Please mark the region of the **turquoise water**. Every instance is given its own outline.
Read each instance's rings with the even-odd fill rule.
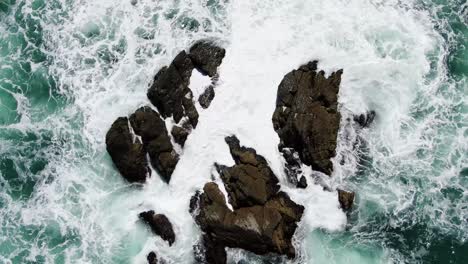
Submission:
[[[105,151],[102,135],[115,117],[129,113],[144,102],[147,84],[159,67],[169,61],[177,50],[187,47],[193,40],[204,37],[218,38],[235,51],[240,44],[234,39],[244,18],[255,23],[246,26],[274,33],[268,21],[294,24],[292,13],[297,12],[297,21],[308,21],[308,15],[299,12],[301,1],[259,1],[245,5],[226,0],[184,1],[140,1],[134,6],[130,2],[51,0],[18,1],[0,0],[0,263],[144,263],[144,256],[155,243],[145,228],[135,223],[135,218],[121,208],[135,208],[145,198],[137,189],[125,184],[113,167]],[[373,127],[362,132],[356,149],[339,151],[339,155],[350,155],[344,165],[337,162],[340,184],[357,191],[357,206],[350,216],[345,228],[340,231],[304,226],[298,236],[302,242],[300,258],[295,262],[310,263],[468,263],[468,22],[468,4],[462,0],[424,0],[401,3],[397,1],[335,1],[314,3],[323,11],[310,16],[310,22],[351,25],[348,32],[332,32],[324,27],[322,32],[306,28],[265,39],[261,33],[244,41],[256,38],[260,46],[277,41],[284,50],[278,50],[278,56],[287,56],[289,41],[301,41],[301,32],[307,32],[316,42],[316,50],[298,48],[303,55],[309,52],[323,59],[325,66],[338,65],[356,76],[346,77],[341,98],[342,110],[376,109],[378,117]],[[176,250],[162,253],[170,263],[180,263],[190,259],[191,239],[179,243]],[[257,259],[241,252],[232,254],[232,259]],[[253,60],[245,62],[247,67],[267,67]],[[391,18],[384,27],[379,14]],[[356,58],[372,58],[357,66]],[[225,73],[237,65],[229,65],[229,59]],[[191,220],[181,215],[182,224]],[[341,60],[331,62],[326,57]]]

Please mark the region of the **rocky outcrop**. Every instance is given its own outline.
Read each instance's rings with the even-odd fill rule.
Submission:
[[[119,117],[112,125],[106,135],[106,148],[118,170],[124,178],[130,182],[138,182],[143,183],[151,173],[146,157],[146,152],[141,142],[131,134],[128,117]]]
[[[167,182],[169,182],[172,174],[177,164],[179,157],[173,147],[164,122],[158,113],[146,106],[139,109],[130,117],[130,122],[134,130],[135,134],[141,136],[144,146],[150,157],[152,166],[156,169],[162,178]]]
[[[163,67],[156,75],[153,83],[149,89],[147,95],[149,99],[157,108],[159,112],[164,118],[173,117],[175,122],[179,123],[184,116],[188,119],[193,128],[196,128],[199,116],[194,104],[193,94],[189,87],[190,78],[192,74],[193,69],[197,68],[201,73],[206,74],[212,77],[216,75],[217,69],[221,63],[225,55],[225,50],[207,41],[199,41],[190,48],[190,55],[183,51],[179,53],[168,67]]]
[[[152,211],[143,212],[139,214],[139,216],[144,222],[148,224],[153,232],[171,245],[175,242],[175,234],[173,230],[172,224],[166,216],[162,214],[155,214],[155,212],[151,210]]]
[[[130,118],[131,128],[128,124],[128,118],[124,117],[117,119],[106,135],[106,141],[107,149],[120,173],[130,182],[144,182],[150,171],[145,153],[149,154],[151,164],[158,172],[164,181],[169,182],[178,162],[179,157],[174,148],[167,130],[164,119],[172,117],[177,124],[172,128],[171,133],[176,143],[183,147],[188,136],[198,123],[198,114],[192,92],[189,87],[192,71],[195,69],[216,79],[217,70],[225,55],[225,50],[205,40],[195,43],[190,50],[190,55],[183,51],[176,56],[170,65],[162,68],[156,75],[153,82],[148,91],[147,95],[152,104],[157,108],[157,112],[148,107],[143,107],[137,110]],[[199,100],[204,108],[208,107],[214,97],[213,85],[204,94],[204,99]],[[143,142],[138,141],[133,132],[141,138]]]
[[[190,57],[193,63],[198,70],[203,74],[213,77],[217,74],[217,68],[221,65],[222,61],[225,56],[225,49],[219,47],[208,41],[203,40],[194,44],[190,49]]]
[[[337,103],[339,87],[341,80],[342,70],[333,73],[327,78],[323,71],[317,71],[317,60],[302,66],[298,69],[287,74],[279,85],[276,104],[276,108],[272,119],[274,127],[280,138],[280,150],[287,148],[295,150],[299,155],[300,159],[304,164],[312,166],[313,169],[330,175],[332,171],[332,163],[330,159],[335,156],[335,151],[337,143],[337,137],[339,126],[341,116],[337,109],[338,103]]]
[[[347,212],[351,210],[354,203],[355,193],[353,192],[349,192],[339,189],[338,190],[338,200],[343,211]]]
[[[235,166],[229,167],[216,164],[216,167],[225,185],[228,195],[230,204],[236,209],[242,207],[265,204],[271,197],[277,193],[279,189],[278,180],[269,167],[265,159],[257,154],[255,150],[250,148],[241,147],[237,138],[233,136],[225,138],[230,148],[231,154],[235,162]]]
[[[204,233],[203,242],[206,263],[226,263],[226,257],[225,247],[240,248],[259,254],[275,253],[285,255],[290,258],[295,258],[295,250],[291,241],[293,235],[302,216],[304,207],[293,202],[285,192],[279,192],[278,180],[269,167],[265,159],[257,154],[254,149],[241,147],[237,138],[229,137],[225,139],[230,148],[231,154],[236,164],[231,167],[217,165],[233,211],[227,206],[225,197],[215,182],[207,183],[198,199],[198,214],[194,217]],[[197,200],[196,195],[192,200]],[[196,211],[192,207],[190,211]]]
[[[147,95],[152,104],[157,107],[158,111],[164,118],[173,117],[175,122],[178,123],[183,117],[187,117],[193,127],[195,128],[198,122],[198,113],[194,105],[192,92],[188,86],[194,65],[186,52],[182,50],[175,58],[171,64],[167,67],[163,67],[155,76],[153,84],[148,90]]]

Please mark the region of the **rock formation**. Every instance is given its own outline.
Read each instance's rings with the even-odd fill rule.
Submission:
[[[372,110],[365,114],[361,114],[353,117],[353,120],[362,128],[366,128],[370,126],[373,122],[376,116],[376,112]]]
[[[130,182],[138,182],[143,183],[151,173],[146,157],[146,152],[141,142],[131,134],[128,117],[119,117],[112,125],[106,136],[106,142],[107,150],[117,168],[123,177]]]
[[[337,143],[337,136],[341,117],[338,111],[338,97],[339,87],[341,80],[342,70],[333,73],[327,78],[323,71],[317,71],[317,61],[313,61],[294,70],[286,75],[278,87],[278,91],[275,111],[272,119],[274,128],[280,138],[279,150],[289,149],[288,151],[294,150],[299,154],[299,158],[304,164],[312,166],[313,169],[324,173],[330,175],[332,171],[332,163],[330,159],[334,157]]]
[[[163,67],[156,75],[153,82],[148,91],[147,95],[152,104],[157,108],[158,113],[149,107],[142,107],[130,116],[131,130],[128,124],[128,118],[120,117],[116,120],[107,134],[106,139],[107,149],[114,163],[124,178],[131,182],[144,182],[150,171],[145,153],[149,154],[151,164],[157,171],[165,182],[169,183],[172,174],[178,162],[179,157],[174,148],[167,130],[164,119],[172,117],[177,124],[170,131],[174,141],[183,147],[188,136],[192,129],[196,128],[199,116],[189,84],[192,72],[195,68],[201,72],[215,78],[217,70],[225,55],[225,50],[203,39],[195,44],[190,48],[190,55],[183,51],[178,54],[169,66]],[[205,93],[204,98],[200,102],[204,108],[208,107],[214,97],[214,91],[211,85]],[[143,142],[139,142],[136,135],[141,137]]]
[[[162,214],[155,214],[155,212],[151,210],[152,211],[143,212],[139,214],[139,216],[144,222],[148,224],[153,232],[171,245],[175,242],[175,234],[173,230],[172,224],[166,216]]]
[[[347,212],[351,210],[354,203],[355,193],[353,192],[349,192],[339,189],[338,190],[338,200],[343,211]]]
[[[257,254],[275,253],[285,255],[290,258],[295,258],[295,250],[291,242],[292,237],[302,216],[304,207],[293,202],[285,192],[279,192],[278,180],[269,167],[265,159],[250,148],[241,147],[237,138],[229,136],[226,140],[230,148],[231,154],[236,164],[231,167],[217,166],[234,211],[229,210],[224,196],[217,184],[212,182],[206,184],[198,201],[198,214],[194,217],[204,233],[203,242],[205,253],[205,262],[210,263],[226,263],[225,247],[246,249]],[[195,211],[192,207],[190,211]]]
[[[149,107],[142,107],[130,116],[130,123],[134,130],[135,134],[141,136],[144,146],[150,157],[151,164],[158,172],[163,179],[168,183],[172,174],[177,164],[179,157],[173,147],[164,122],[161,118],[160,115]]]

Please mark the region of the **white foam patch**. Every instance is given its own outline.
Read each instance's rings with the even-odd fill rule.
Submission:
[[[194,100],[198,100],[199,97],[206,89],[208,87],[212,84],[212,81],[210,77],[206,75],[201,74],[198,70],[194,69],[192,72],[192,76],[191,76],[189,88],[192,90]]]

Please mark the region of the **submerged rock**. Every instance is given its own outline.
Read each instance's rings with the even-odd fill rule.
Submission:
[[[161,118],[159,114],[149,107],[146,106],[139,109],[130,117],[130,122],[136,134],[142,137],[144,146],[150,157],[151,163],[165,181],[169,182],[172,174],[178,162],[179,158],[173,147],[164,122]]]
[[[339,189],[338,190],[338,198],[341,208],[346,212],[351,210],[354,203],[355,193],[353,192],[349,192]]]
[[[275,253],[285,255],[291,258],[295,257],[295,250],[291,241],[293,235],[302,216],[304,207],[293,202],[285,192],[279,192],[278,180],[269,167],[265,159],[257,154],[254,149],[241,147],[236,137],[227,137],[226,141],[230,148],[231,154],[236,164],[231,167],[217,165],[234,212],[228,208],[224,194],[220,190],[217,184],[212,182],[206,184],[201,195],[193,200],[198,202],[199,213],[194,217],[204,233],[203,242],[205,250],[206,263],[226,263],[226,256],[225,247],[240,248],[259,254]]]
[[[151,173],[146,156],[145,150],[142,144],[131,134],[128,118],[124,117],[119,117],[112,125],[106,135],[106,148],[118,170],[123,177],[130,182],[139,182],[143,183],[150,174]]]
[[[333,73],[327,78],[322,70],[317,72],[317,60],[302,66],[298,69],[287,74],[279,85],[276,104],[276,108],[272,119],[275,131],[277,132],[281,140],[280,149],[287,148],[291,148],[298,152],[302,162],[307,165],[311,165],[313,169],[330,175],[332,171],[332,163],[330,159],[335,156],[335,151],[337,143],[337,137],[339,126],[341,116],[337,108],[338,104],[337,99],[341,80],[342,70]]]
[[[376,112],[372,110],[365,114],[361,114],[353,117],[353,119],[360,127],[365,128],[369,127],[373,122],[376,116]]]
[[[152,252],[149,253],[147,257],[148,264],[158,264],[158,261],[156,253],[152,251]]]
[[[156,214],[152,209],[151,211],[143,212],[139,214],[139,217],[150,226],[153,232],[171,245],[175,242],[175,234],[173,230],[172,224],[166,216],[162,214]]]
[[[225,49],[221,48],[206,40],[201,40],[193,45],[190,49],[190,57],[193,63],[198,70],[202,73],[211,77],[214,77],[217,73],[217,68],[221,65],[222,61],[225,56]]]

